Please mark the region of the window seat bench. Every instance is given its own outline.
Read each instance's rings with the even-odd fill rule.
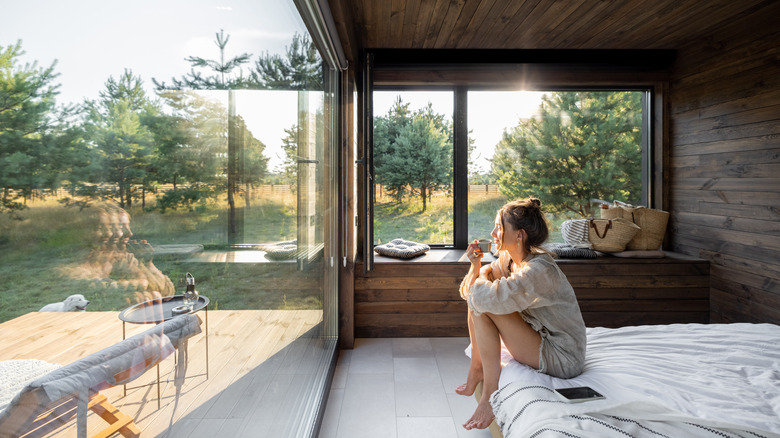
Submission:
[[[558,264],[573,286],[587,326],[617,327],[633,325],[681,323],[709,323],[709,261],[667,251],[665,258],[643,259],[602,256],[595,259],[557,259]],[[354,291],[354,337],[424,337],[467,336],[466,315],[467,306],[459,296],[458,287],[469,266],[462,250],[443,250],[433,249],[424,255],[410,261],[376,256],[374,270],[364,275],[362,262],[356,265]],[[486,256],[483,262],[489,261],[493,257]]]

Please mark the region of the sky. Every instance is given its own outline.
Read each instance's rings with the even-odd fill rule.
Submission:
[[[56,98],[59,104],[80,103],[85,99],[96,99],[109,77],[118,78],[127,68],[141,78],[149,94],[153,96],[153,78],[169,83],[190,71],[191,65],[184,59],[190,56],[219,59],[219,51],[215,43],[215,35],[222,29],[231,38],[226,48],[228,58],[250,52],[253,61],[263,53],[283,53],[296,32],[305,34],[305,28],[292,0],[136,0],[129,2],[110,0],[26,0],[22,1],[2,0],[2,23],[0,27],[0,46],[4,49],[20,40],[25,54],[21,59],[22,63],[37,62],[40,67],[48,67],[56,60],[55,72],[59,73],[60,95]],[[265,99],[245,98],[243,112],[256,111],[264,117],[245,117],[253,134],[265,144],[271,159],[270,168],[281,164],[281,140],[285,135],[283,130],[297,123],[297,111],[288,97],[270,107]],[[257,110],[249,106],[253,101],[259,105]]]
[[[57,99],[59,104],[80,103],[85,99],[97,99],[108,77],[118,78],[127,68],[143,80],[149,94],[153,96],[153,78],[169,83],[190,71],[191,65],[184,59],[192,55],[217,60],[219,53],[214,37],[221,29],[230,36],[226,56],[231,57],[244,53],[252,53],[252,60],[265,53],[283,53],[295,33],[306,33],[305,28],[292,0],[136,0],[130,3],[111,0],[29,0],[21,1],[3,0],[3,17],[0,29],[0,47],[4,48],[21,40],[25,54],[20,61],[27,63],[37,62],[40,67],[47,67],[56,61],[55,72],[59,73],[60,94]],[[469,127],[476,142],[475,163],[484,170],[490,168],[487,160],[505,128],[516,125],[519,118],[531,116],[539,104],[539,93],[473,92],[469,94]],[[237,106],[253,134],[266,145],[270,169],[276,169],[282,162],[281,139],[285,137],[284,129],[297,124],[297,98],[290,93],[248,92],[241,92]],[[451,93],[404,93],[413,110],[426,105],[430,99],[438,113],[453,114]],[[375,115],[385,115],[397,94],[375,93]]]

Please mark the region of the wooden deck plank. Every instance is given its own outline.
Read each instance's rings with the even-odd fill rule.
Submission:
[[[45,313],[29,313],[2,324],[3,328],[0,332],[0,337],[3,341],[0,351],[0,357],[5,357],[9,359],[33,356],[38,352],[30,350],[42,350],[41,354],[49,356],[46,350],[52,348],[60,353],[64,350],[63,340],[72,337],[72,333],[85,327],[92,327],[97,330],[96,324],[106,318],[94,312],[71,313],[47,312]]]
[[[267,402],[260,401],[278,379],[287,381],[285,388],[290,386],[295,373],[306,372],[305,352],[315,341],[304,339],[295,345],[296,340],[322,322],[322,310],[248,310],[244,311],[212,310],[208,313],[209,331],[209,380],[205,376],[206,361],[205,312],[198,313],[204,321],[204,333],[189,339],[187,376],[177,400],[173,382],[166,384],[167,377],[173,378],[174,358],[168,358],[160,364],[162,396],[158,410],[156,384],[156,372],[154,368],[130,384],[126,397],[121,386],[101,391],[117,408],[134,419],[144,436],[158,436],[170,428],[184,434],[207,427],[225,427],[229,424],[230,430],[246,430],[246,420],[260,415],[252,409],[267,408]],[[122,324],[115,312],[92,312],[56,314],[32,312],[0,325],[0,360],[33,358],[64,364],[70,363],[81,354],[89,354],[122,340]],[[87,423],[89,436],[107,426],[96,414],[89,413]],[[51,437],[75,436],[75,420],[57,430]],[[127,338],[152,326],[127,324]],[[274,398],[280,388],[272,387]]]
[[[175,422],[192,412],[197,410],[202,404],[211,403],[212,398],[228,385],[229,379],[225,376],[229,373],[225,369],[240,348],[250,348],[242,344],[246,341],[242,331],[250,318],[238,318],[234,312],[220,327],[219,331],[210,331],[209,344],[209,380],[204,377],[196,377],[184,383],[179,397],[169,399],[171,403],[177,403],[175,412],[172,408],[169,415],[165,415],[162,410],[146,424],[144,429],[158,430],[167,426],[171,421]],[[188,368],[188,375],[199,376],[205,373],[205,361],[192,362],[193,354],[191,350]],[[205,352],[205,344],[194,346],[201,358]],[[202,415],[195,414],[195,418],[202,417]]]
[[[286,328],[279,324],[275,324],[269,319],[270,324],[266,323],[262,326],[257,324],[251,328],[251,333],[253,333],[260,348],[247,349],[239,360],[233,362],[234,373],[229,384],[214,400],[210,405],[203,408],[203,418],[223,418],[227,413],[231,413],[231,417],[243,419],[247,414],[241,405],[242,400],[253,400],[259,392],[252,391],[252,395],[246,396],[247,390],[259,383],[254,381],[254,376],[248,376],[253,369],[261,366],[274,353],[276,346],[276,340]]]
[[[283,346],[279,343],[271,341],[275,339],[280,339],[286,329],[280,325],[276,325],[268,332],[266,337],[247,366],[247,372],[242,379],[243,384],[240,393],[236,395],[236,404],[232,412],[233,417],[248,419],[251,415],[255,403],[240,403],[248,400],[259,400],[268,389],[272,382],[274,376],[278,373],[283,361],[283,357],[277,354]],[[319,322],[309,319],[307,325],[312,325]],[[257,363],[259,365],[251,365]]]

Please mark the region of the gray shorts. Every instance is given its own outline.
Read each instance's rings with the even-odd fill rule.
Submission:
[[[567,379],[577,376],[582,373],[584,366],[583,361],[577,360],[558,348],[547,336],[546,328],[540,331],[541,339],[539,355],[539,367],[538,371],[555,377]]]

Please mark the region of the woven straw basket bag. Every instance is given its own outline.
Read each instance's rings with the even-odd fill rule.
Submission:
[[[602,205],[601,212],[601,217],[605,219],[612,219],[621,218],[632,222],[641,228],[626,246],[627,250],[656,250],[660,248],[665,235],[669,216],[669,212],[643,207],[635,207],[615,200],[614,205],[606,206]]]
[[[622,219],[591,219],[589,225],[589,232],[588,237],[593,246],[594,250],[608,253],[613,252],[620,252],[625,250],[627,245],[640,229],[640,227],[629,221]]]

